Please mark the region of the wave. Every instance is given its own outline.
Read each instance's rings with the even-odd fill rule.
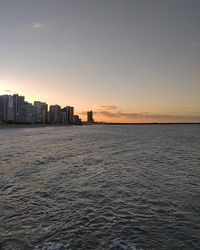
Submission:
[[[34,247],[33,250],[71,250],[70,246],[68,245],[70,244],[65,244],[58,242],[49,242],[42,244]]]
[[[134,244],[123,241],[119,241],[118,243],[118,241],[114,243],[107,249],[110,250],[144,250],[140,248],[137,248]]]
[[[0,242],[0,249],[3,250],[30,250],[32,249],[28,242],[21,240],[13,238],[6,238]]]

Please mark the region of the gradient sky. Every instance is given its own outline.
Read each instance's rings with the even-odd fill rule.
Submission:
[[[91,109],[95,110],[95,119],[101,121],[147,122],[172,121],[200,121],[200,0],[195,0],[0,0],[0,94],[13,92],[25,95],[27,101],[41,100],[50,104],[73,105],[76,112],[84,118],[84,112]]]

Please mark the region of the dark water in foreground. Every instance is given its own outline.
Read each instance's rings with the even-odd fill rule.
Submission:
[[[200,249],[200,126],[196,125],[137,125],[133,126],[95,126],[19,129],[0,129],[0,249],[44,249],[54,250],[63,249],[108,249],[113,250],[130,249]]]

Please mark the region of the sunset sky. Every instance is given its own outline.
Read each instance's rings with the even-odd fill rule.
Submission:
[[[52,104],[58,104],[62,106],[71,105],[75,107],[75,112],[81,115],[84,120],[84,112],[91,109],[95,112],[95,119],[99,121],[138,122],[169,122],[200,121],[200,0],[195,0],[0,0],[0,94],[7,94],[18,93],[25,96],[28,101],[40,100]]]

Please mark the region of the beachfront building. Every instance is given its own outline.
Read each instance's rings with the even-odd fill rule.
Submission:
[[[25,102],[24,100],[24,96],[20,96],[16,94],[12,95],[4,95],[0,96],[0,123],[24,123],[24,106]]]
[[[49,122],[55,124],[61,123],[61,107],[58,105],[51,105],[49,111]]]
[[[81,120],[79,116],[74,114],[74,107],[70,106],[67,106],[61,109],[60,105],[51,105],[48,113],[48,106],[45,102],[35,101],[34,105],[26,101],[24,96],[20,96],[16,94],[12,95],[0,95],[0,124],[12,123],[15,124],[32,124],[36,123],[41,124],[45,124],[49,122],[53,124],[58,124],[60,123],[68,125],[74,125],[72,124],[81,125]],[[91,110],[88,114],[88,123],[94,123],[93,114]]]
[[[25,102],[24,105],[24,119],[23,117],[24,123],[29,124],[34,124],[35,122],[36,110],[34,105],[28,102]]]
[[[61,117],[63,125],[64,124],[69,124],[69,125],[74,123],[74,107],[68,106],[67,106],[63,108],[61,112]]]
[[[19,96],[18,94],[14,94],[13,96],[8,99],[10,99],[9,101],[9,105],[8,105],[10,109],[12,109],[11,113],[13,112],[13,114],[11,114],[10,114],[12,118],[12,115],[13,115],[13,120],[11,120],[15,123],[23,123],[25,122],[24,118],[25,120],[24,112],[25,114],[24,106],[25,108],[25,97],[23,96]],[[8,115],[9,117],[9,113]]]
[[[13,112],[17,110],[14,108],[14,100],[13,96],[9,95],[7,101],[8,101],[7,106],[7,111],[6,109],[7,115],[7,121],[5,121],[9,123],[13,123],[15,122],[16,114],[17,113]]]
[[[81,125],[82,123],[82,122],[79,116],[78,115],[74,115],[74,124],[77,125]]]
[[[7,121],[7,116],[8,100],[8,95],[1,95],[0,98],[0,124],[5,124]]]
[[[87,123],[90,124],[94,123],[93,115],[93,111],[88,111],[87,114]]]
[[[47,123],[48,119],[47,120],[48,105],[46,103],[38,101],[36,101],[34,102],[35,112],[35,121],[36,123],[40,123],[44,124]]]

